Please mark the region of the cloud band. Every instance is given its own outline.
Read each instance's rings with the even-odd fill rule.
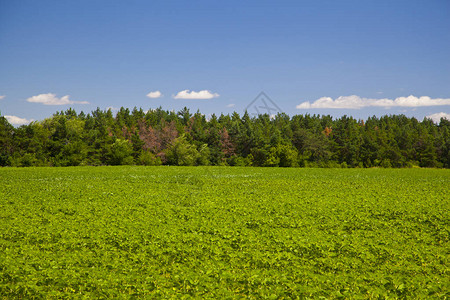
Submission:
[[[395,99],[378,99],[362,98],[356,95],[349,96],[343,96],[333,99],[329,97],[323,97],[318,99],[312,103],[308,102],[304,102],[296,106],[297,109],[325,108],[340,109],[358,109],[366,107],[416,107],[441,106],[450,105],[450,99],[438,98],[433,99],[427,96],[417,97],[411,95],[407,97],[399,97]]]

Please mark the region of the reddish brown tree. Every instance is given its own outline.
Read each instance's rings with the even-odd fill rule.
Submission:
[[[175,140],[178,136],[178,131],[176,125],[174,121],[167,123],[163,121],[161,123],[161,129],[156,129],[146,124],[145,121],[140,121],[138,125],[139,127],[139,138],[144,142],[143,147],[144,150],[150,151],[160,157],[163,162],[165,158],[163,150],[169,147],[173,140]]]
[[[235,154],[235,148],[232,142],[228,132],[226,128],[224,126],[224,128],[220,130],[220,147],[222,152],[225,156],[226,157],[230,157]]]
[[[325,127],[325,128],[322,132],[326,137],[330,137],[329,136],[332,132],[332,128],[330,127]]]

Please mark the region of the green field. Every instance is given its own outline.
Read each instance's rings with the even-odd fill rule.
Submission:
[[[4,298],[127,298],[131,297],[154,298],[320,298],[450,298],[449,254],[450,208],[450,170],[422,169],[304,169],[216,167],[74,167],[70,168],[0,168],[0,296]]]

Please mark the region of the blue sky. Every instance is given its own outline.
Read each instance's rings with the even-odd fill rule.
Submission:
[[[48,1],[0,1],[0,112],[16,124],[32,120],[41,120],[69,107],[89,112],[97,108],[141,107],[145,110],[158,107],[177,111],[186,106],[193,111],[199,109],[203,114],[242,112],[263,90],[281,110],[288,114],[330,114],[336,117],[348,115],[363,119],[373,115],[403,114],[421,119],[426,116],[450,115],[450,0],[409,1],[222,1]]]

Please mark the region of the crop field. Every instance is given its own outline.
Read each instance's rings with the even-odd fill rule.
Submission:
[[[450,170],[424,169],[328,169],[208,167],[73,167],[69,168],[0,168],[0,298],[211,298],[222,299],[233,298],[274,299],[341,298],[381,299],[388,298],[450,298],[449,254],[450,208]]]

